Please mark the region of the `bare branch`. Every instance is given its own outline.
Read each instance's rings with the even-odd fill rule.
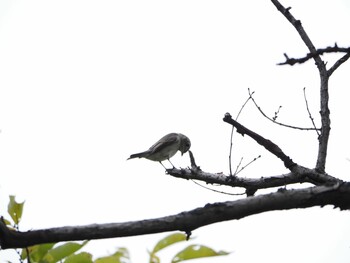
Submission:
[[[315,124],[314,121],[314,120],[309,109],[308,103],[306,95],[306,89],[305,86],[303,90],[304,96],[304,98],[308,114],[309,114],[309,117],[313,125],[318,136],[320,136],[319,129],[317,129]]]
[[[190,169],[168,169],[167,174],[177,178],[181,178],[187,180],[195,180],[202,181],[208,184],[245,188],[246,192],[250,190],[257,190],[284,186],[297,183],[311,183],[315,185],[320,185],[330,183],[341,183],[343,181],[324,173],[321,173],[316,170],[307,168],[299,165],[295,165],[290,173],[265,177],[261,176],[258,178],[246,178],[228,175],[221,173],[211,173],[202,171],[199,167],[193,167]]]
[[[237,132],[243,135],[245,134],[252,138],[253,139],[259,144],[266,148],[266,149],[277,157],[282,160],[286,168],[291,169],[292,169],[292,167],[296,165],[292,160],[291,158],[284,154],[282,150],[275,144],[269,140],[266,139],[260,135],[248,129],[236,121],[232,119],[231,115],[227,112],[223,120],[228,123],[234,126],[237,130]]]
[[[201,187],[207,190],[218,193],[228,195],[234,196],[245,195],[245,193],[230,193],[222,191],[217,190],[203,185],[196,181],[191,179],[192,182]]]
[[[336,69],[350,58],[350,51],[342,57],[337,61],[335,63],[328,71],[328,76],[331,76]]]
[[[330,112],[328,104],[329,100],[328,86],[329,80],[327,71],[326,73],[323,72],[319,74],[321,79],[320,96],[320,104],[321,126],[321,134],[319,137],[319,143],[318,154],[317,158],[316,167],[320,172],[324,172],[325,170],[327,153],[328,149],[328,144],[330,132],[331,127],[330,126],[331,121],[330,120]]]
[[[275,122],[278,117],[278,115],[282,107],[283,106],[279,106],[277,110],[276,112],[275,110],[275,114],[273,118],[272,117],[273,122],[274,120]]]
[[[327,153],[330,130],[330,113],[328,105],[329,100],[328,85],[328,81],[330,75],[326,68],[325,64],[318,53],[315,47],[306,33],[300,21],[300,20],[295,19],[293,15],[289,12],[290,8],[285,8],[280,4],[278,0],[270,0],[275,6],[295,28],[299,34],[299,35],[313,56],[316,65],[319,71],[321,83],[320,90],[320,104],[321,126],[321,134],[319,137],[319,143],[318,154],[317,158],[316,167],[319,171],[324,172],[325,170]]]
[[[188,180],[197,180],[206,182],[208,184],[216,184],[224,186],[239,187],[250,189],[264,189],[274,187],[278,187],[290,184],[308,182],[308,179],[305,173],[296,174],[292,173],[285,174],[273,176],[256,178],[241,178],[239,177],[226,175],[222,173],[210,173],[199,170],[181,169],[171,169],[166,172],[172,176]]]
[[[252,100],[256,107],[260,112],[263,116],[272,122],[281,126],[294,129],[302,130],[306,131],[318,129],[316,127],[312,128],[306,128],[294,126],[286,124],[281,123],[276,121],[277,118],[272,118],[268,117],[258,105],[254,98],[253,97],[254,92],[251,93],[249,88],[248,87],[248,92]],[[320,130],[319,128],[318,130]]]
[[[276,64],[278,65],[290,65],[292,66],[298,63],[299,64],[305,63],[307,61],[314,58],[314,57],[322,55],[326,53],[338,53],[336,52],[348,53],[344,56],[349,56],[350,54],[350,47],[344,48],[338,47],[336,43],[333,47],[330,46],[326,48],[317,49],[315,53],[307,53],[307,55],[305,57],[301,58],[289,58],[287,54],[285,53],[284,55],[287,61]]]
[[[260,158],[261,158],[261,155],[260,155],[256,157],[252,160],[246,164],[238,170],[239,166],[237,166],[234,176],[238,176],[236,175],[238,174],[242,171],[247,167]],[[241,161],[244,159],[242,157]],[[239,163],[241,164],[241,162]]]
[[[297,31],[305,44],[309,50],[312,55],[313,53],[313,57],[312,57],[315,61],[318,68],[324,68],[324,64],[319,55],[315,47],[303,28],[300,20],[295,19],[293,15],[288,11],[292,8],[286,8],[281,5],[278,0],[271,0],[271,1],[275,6],[294,27]]]
[[[229,165],[230,175],[234,175],[232,173],[232,153],[233,141],[233,137],[234,127],[232,127],[230,140],[230,144],[229,159]],[[239,117],[244,108],[248,102],[251,98],[251,95],[245,102],[242,106],[236,117],[236,119],[237,121]]]
[[[231,220],[237,220],[252,215],[270,211],[318,206],[332,205],[343,210],[350,209],[350,183],[345,183],[327,186],[318,186],[304,189],[292,190],[282,190],[274,193],[246,198],[238,200],[218,203],[208,204],[203,207],[173,215],[159,218],[119,223],[97,224],[82,226],[70,226],[58,228],[35,230],[25,232],[21,232],[8,229],[4,223],[0,221],[0,244],[2,249],[13,248],[23,248],[37,244],[50,243],[62,241],[81,240],[90,240],[106,238],[125,237],[179,230],[187,233],[204,226],[219,222]]]
[[[230,176],[236,175],[235,176],[237,175],[237,172],[242,163],[243,159],[243,157],[241,157],[241,158],[237,166],[236,165],[236,169],[233,175],[230,169]],[[235,127],[232,127],[232,132],[234,128]]]

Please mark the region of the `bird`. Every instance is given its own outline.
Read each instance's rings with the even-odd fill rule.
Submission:
[[[127,160],[135,158],[145,158],[154,161],[158,161],[166,170],[167,168],[163,165],[162,161],[168,160],[174,169],[176,167],[171,163],[170,158],[174,156],[179,150],[182,155],[190,149],[191,145],[190,139],[186,136],[180,133],[169,133],[163,137],[154,144],[146,151],[130,155],[130,156]]]

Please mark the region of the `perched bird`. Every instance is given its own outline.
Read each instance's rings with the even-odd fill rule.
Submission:
[[[181,151],[182,155],[188,151],[191,147],[191,143],[188,137],[180,133],[170,133],[163,137],[153,145],[146,151],[134,154],[133,154],[127,159],[140,158],[145,158],[154,161],[158,161],[166,170],[166,167],[161,162],[167,159],[171,164],[174,168],[174,166],[169,159],[176,154],[177,151]]]

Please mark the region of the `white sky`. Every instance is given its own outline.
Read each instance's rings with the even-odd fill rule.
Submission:
[[[105,1],[19,1],[1,0],[0,6],[0,210],[3,215],[10,194],[17,195],[19,201],[26,200],[22,230],[59,226],[128,221],[164,216],[199,207],[207,203],[230,200],[234,197],[211,192],[197,186],[191,182],[167,176],[159,164],[145,160],[125,161],[129,154],[145,150],[167,132],[182,132],[190,138],[197,164],[205,171],[228,173],[228,152],[231,127],[221,121],[226,112],[236,115],[247,97],[247,88],[256,91],[255,99],[270,116],[282,105],[279,120],[290,124],[311,127],[301,90],[306,87],[310,107],[318,124],[318,74],[313,62],[293,67],[275,65],[284,60],[283,53],[297,57],[305,56],[307,50],[292,27],[269,1]],[[217,224],[194,231],[195,241],[221,250],[234,251],[231,256],[200,261],[205,262],[347,262],[350,257],[350,214],[327,207],[267,213],[235,221]],[[298,1],[282,1],[285,6],[292,6],[292,13],[303,22],[304,27],[317,47],[332,45],[349,46],[350,5],[348,1]],[[332,129],[327,172],[349,181],[350,162],[345,159],[350,157],[347,124],[350,62],[335,72],[330,83]],[[241,123],[275,142],[298,163],[311,167],[316,163],[317,139],[313,132],[299,132],[275,126],[267,122],[250,103],[240,117]],[[262,157],[240,176],[257,177],[286,173],[282,164],[248,138],[235,135],[234,167],[242,156],[246,163],[261,153]],[[147,251],[166,233],[138,237],[93,241],[85,249],[97,256],[112,252],[116,246],[129,247],[133,262],[147,262]],[[189,165],[188,155],[173,157],[174,165],[184,167]],[[0,251],[0,262],[9,259],[18,262],[15,253]],[[162,254],[165,258],[179,250],[181,245],[168,253]],[[337,55],[325,57],[331,63]]]

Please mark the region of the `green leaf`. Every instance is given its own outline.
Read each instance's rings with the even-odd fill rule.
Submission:
[[[153,253],[154,254],[150,254],[150,258],[149,262],[152,263],[160,263],[160,259],[157,255]]]
[[[220,251],[216,252],[216,251],[208,247],[201,245],[191,245],[186,248],[178,253],[172,260],[172,263],[176,263],[181,261],[206,257],[219,256],[224,255],[228,255],[229,253],[224,251]]]
[[[80,252],[82,253],[72,255],[67,257],[64,262],[65,263],[93,263],[92,256],[90,253],[84,252]]]
[[[23,210],[24,202],[20,203],[17,203],[15,200],[15,196],[11,196],[13,195],[9,196],[10,200],[9,204],[8,205],[8,212],[15,224],[18,225],[21,219]]]
[[[31,246],[26,249],[22,249],[21,259],[26,259],[27,257],[27,250],[30,256],[31,260],[31,262],[39,262],[44,256],[55,244],[56,243],[48,243],[50,244],[46,244]]]
[[[162,239],[156,244],[151,253],[151,255],[154,254],[162,249],[163,249],[169,246],[178,242],[185,241],[187,237],[188,236],[182,233],[174,233],[176,234],[172,234]]]
[[[121,258],[117,256],[115,256],[111,255],[113,256],[108,256],[99,258],[94,261],[94,263],[122,263]]]
[[[94,263],[123,263],[130,260],[129,253],[129,251],[125,248],[118,248],[116,252],[113,255],[99,258],[94,261]]]
[[[11,226],[11,222],[5,218],[3,216],[1,219],[5,224],[7,226]]]
[[[50,249],[42,259],[42,263],[54,263],[59,261],[73,254],[84,246],[85,246],[88,241],[86,241],[81,244],[73,242],[69,242],[65,243],[64,244],[54,248]]]
[[[117,256],[122,257],[129,259],[129,252],[127,248],[121,247],[119,249],[118,247],[116,251],[113,255],[113,256]]]

